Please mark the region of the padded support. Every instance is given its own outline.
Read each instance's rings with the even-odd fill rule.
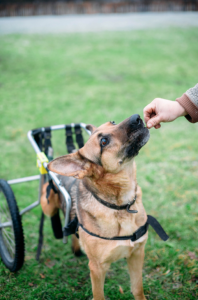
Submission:
[[[51,217],[51,223],[54,235],[56,239],[61,239],[63,238],[63,234],[61,220],[60,221],[59,209],[58,211],[55,215]]]

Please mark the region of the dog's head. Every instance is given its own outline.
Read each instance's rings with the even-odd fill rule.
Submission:
[[[63,176],[72,176],[81,179],[85,177],[100,176],[100,174],[109,173],[113,173],[115,174],[124,169],[126,165],[132,163],[133,159],[138,153],[140,149],[144,146],[149,139],[149,131],[145,126],[139,115],[135,114],[130,117],[119,124],[115,124],[115,122],[108,122],[97,128],[91,125],[87,125],[87,129],[91,131],[91,136],[84,146],[78,152],[63,156],[55,159],[48,164],[48,169]]]

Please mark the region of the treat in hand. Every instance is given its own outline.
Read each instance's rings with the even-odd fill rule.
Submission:
[[[184,108],[176,101],[172,101],[160,98],[155,98],[152,102],[145,107],[143,111],[144,113],[144,119],[148,129],[154,127],[157,129],[161,127],[161,122],[170,122],[181,116],[185,116],[187,114]]]

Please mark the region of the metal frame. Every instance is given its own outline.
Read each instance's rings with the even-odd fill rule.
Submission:
[[[66,211],[65,218],[64,227],[66,227],[69,221],[69,216],[71,208],[71,199],[69,194],[66,189],[62,186],[60,181],[54,172],[48,170],[47,167],[47,163],[43,163],[43,165],[47,171],[50,177],[52,178],[60,192],[61,192],[64,198],[66,206]],[[37,180],[40,180],[39,196],[37,201],[20,211],[20,215],[22,215],[40,204],[40,200],[42,188],[43,185],[45,180],[45,175],[34,175],[36,176],[31,176],[17,179],[9,180],[8,183],[9,185],[20,183]],[[29,140],[32,146],[36,153],[37,154],[41,152],[41,151],[34,139],[32,130],[30,130],[27,134]],[[66,125],[56,125],[50,127],[51,131],[57,130],[61,130],[66,128]],[[5,223],[0,223],[0,229],[3,228],[7,227],[12,226],[12,222],[7,222]],[[82,123],[79,123],[80,127],[83,128],[90,136],[91,132],[90,131],[86,129],[86,124]],[[63,243],[67,243],[67,238],[64,234],[64,229],[63,231]],[[70,126],[74,128],[75,127],[75,123],[71,123]],[[43,127],[39,129],[44,132],[45,128]]]

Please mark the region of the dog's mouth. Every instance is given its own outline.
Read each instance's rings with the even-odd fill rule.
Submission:
[[[124,148],[124,159],[126,159],[128,160],[138,155],[139,151],[148,141],[150,137],[150,134],[148,128],[146,127],[145,126],[142,120],[140,119],[139,125],[135,127],[137,128],[131,128],[127,130],[127,132],[128,138]]]

